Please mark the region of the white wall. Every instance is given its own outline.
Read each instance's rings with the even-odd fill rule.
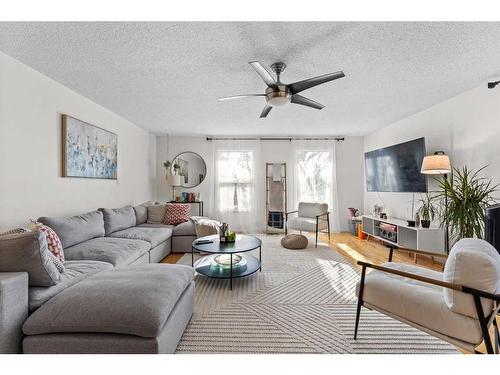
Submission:
[[[450,155],[451,164],[455,167],[462,167],[465,163],[468,167],[476,169],[486,165],[490,165],[484,172],[483,176],[492,178],[495,183],[500,183],[500,88],[492,90],[487,89],[485,81],[480,86],[392,124],[364,137],[364,151],[368,151],[421,137],[425,137],[427,155],[436,151],[441,150]],[[390,216],[407,219],[411,216],[411,193],[372,193],[365,190],[364,196],[365,212],[371,212],[375,203],[381,204],[385,206]],[[436,183],[430,179],[429,190],[436,190]]]
[[[155,193],[155,138],[146,131],[25,65],[0,52],[0,230],[19,225],[26,225],[29,218],[35,219],[43,215],[68,215],[81,213],[101,207],[116,207],[128,204],[136,204],[152,198]],[[61,178],[61,116],[63,112],[118,134],[118,180]]]
[[[203,183],[196,188],[189,189],[185,188],[177,188],[175,192],[186,191],[200,192],[202,199],[205,203],[205,215],[209,215],[212,202],[213,171],[214,167],[213,152],[213,143],[206,141],[206,137],[157,136],[157,171],[158,175],[157,186],[157,199],[163,201],[171,199],[171,188],[167,187],[165,181],[165,170],[162,166],[163,161],[172,159],[178,154],[185,151],[194,151],[203,157],[207,165],[207,175]],[[348,230],[347,207],[363,208],[363,137],[347,137],[344,142],[337,143],[336,149],[338,190],[339,198],[339,214],[341,222],[341,230]],[[263,169],[265,162],[287,162],[287,172],[290,176],[292,162],[289,142],[283,141],[262,141],[261,145]],[[289,194],[293,191],[288,187]],[[288,207],[289,211],[294,208]]]

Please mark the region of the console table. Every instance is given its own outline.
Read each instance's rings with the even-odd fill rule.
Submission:
[[[383,219],[375,217],[371,215],[362,215],[362,231],[366,234],[382,241],[389,247],[419,250],[440,255],[446,254],[444,246],[444,230],[438,227],[423,228],[421,227],[409,227],[406,221],[401,219],[391,218]],[[384,223],[395,226],[395,230],[391,234],[392,240],[383,236],[384,232],[388,232],[388,230],[379,226]]]

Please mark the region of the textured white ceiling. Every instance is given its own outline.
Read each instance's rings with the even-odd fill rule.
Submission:
[[[237,23],[230,22],[94,23],[4,23],[0,24],[0,50],[145,128],[159,133],[217,135],[362,135],[458,94],[500,74],[500,23],[379,23],[259,22]],[[268,67],[272,62],[283,61],[289,66],[281,78],[287,83],[343,69],[347,77],[300,93],[325,105],[321,111],[297,105],[273,109],[267,119],[258,119],[265,102],[262,97],[237,101],[217,102],[216,97],[248,93],[262,93],[266,86],[246,62],[258,60]]]

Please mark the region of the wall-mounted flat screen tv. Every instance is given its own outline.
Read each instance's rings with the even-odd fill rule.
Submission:
[[[365,167],[366,187],[368,192],[427,192],[427,183],[425,175],[420,173],[423,159],[425,155],[425,138],[419,138],[414,140],[379,149],[365,153]]]

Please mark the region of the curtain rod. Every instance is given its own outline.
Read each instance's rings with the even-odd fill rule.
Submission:
[[[312,140],[334,140],[338,142],[342,142],[346,139],[343,137],[306,137],[308,138],[302,137],[206,137],[206,141],[229,140],[247,140],[270,141],[282,141],[303,140],[307,141]]]

